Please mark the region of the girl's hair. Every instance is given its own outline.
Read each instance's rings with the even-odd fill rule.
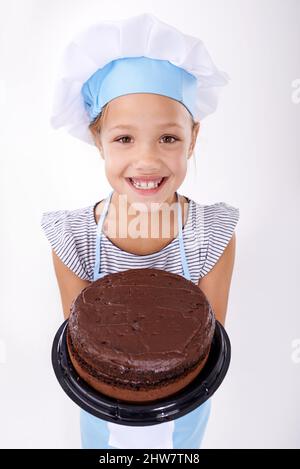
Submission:
[[[100,134],[101,130],[101,126],[103,125],[108,108],[109,102],[103,106],[101,111],[95,119],[90,123],[88,127],[89,129],[95,137]],[[195,171],[197,170],[196,165],[195,151],[194,149],[192,156],[194,161],[194,165]],[[192,127],[193,129],[196,124],[196,123],[192,116],[191,117]]]
[[[109,102],[103,106],[101,111],[98,115],[88,126],[93,135],[95,136],[98,134],[100,134],[102,124],[104,123],[105,116],[107,112],[108,108]]]

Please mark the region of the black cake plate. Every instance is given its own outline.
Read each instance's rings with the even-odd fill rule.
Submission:
[[[52,363],[55,374],[62,388],[73,401],[84,410],[97,417],[113,423],[130,426],[141,426],[154,425],[181,417],[192,411],[201,405],[213,395],[222,382],[229,367],[231,355],[231,347],[229,338],[223,326],[217,320],[209,357],[204,367],[192,382],[183,389],[169,397],[161,399],[151,403],[141,404],[136,404],[109,397],[95,390],[79,377],[70,360],[66,342],[67,320],[59,328],[54,339],[52,349]]]

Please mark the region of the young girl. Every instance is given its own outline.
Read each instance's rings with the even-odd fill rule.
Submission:
[[[43,213],[42,226],[52,246],[53,260],[65,318],[69,315],[71,304],[83,288],[104,275],[132,268],[158,268],[185,276],[203,290],[211,304],[217,318],[224,326],[235,253],[235,228],[240,214],[237,208],[223,202],[203,205],[177,192],[186,175],[188,159],[192,156],[200,126],[199,121],[215,110],[217,102],[217,87],[227,83],[226,75],[215,67],[201,41],[186,35],[149,14],[144,14],[122,21],[95,25],[77,37],[67,50],[65,61],[69,75],[60,81],[56,102],[56,112],[51,122],[55,127],[66,126],[72,135],[97,146],[104,161],[106,176],[113,189],[107,197],[89,206],[75,210],[62,210]],[[102,420],[82,410],[81,415],[82,448],[200,448],[212,404],[210,399],[194,410],[181,418],[151,426],[139,427],[124,426]],[[170,228],[166,237],[163,229],[167,220]],[[155,229],[158,236],[152,236]]]

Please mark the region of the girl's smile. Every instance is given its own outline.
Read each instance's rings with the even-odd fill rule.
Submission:
[[[166,183],[168,179],[168,177],[164,177],[147,179],[140,177],[136,177],[138,178],[125,178],[128,183],[132,189],[133,190],[138,194],[143,196],[147,196],[155,194],[159,192]]]

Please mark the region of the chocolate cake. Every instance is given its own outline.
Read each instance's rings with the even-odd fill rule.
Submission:
[[[158,269],[148,268],[128,270],[107,275],[92,283],[81,292],[72,304],[67,330],[67,343],[71,361],[79,376],[96,390],[108,396],[129,402],[144,403],[170,396],[187,386],[198,374],[205,365],[210,349],[215,327],[215,316],[205,295],[199,287],[182,276]]]

